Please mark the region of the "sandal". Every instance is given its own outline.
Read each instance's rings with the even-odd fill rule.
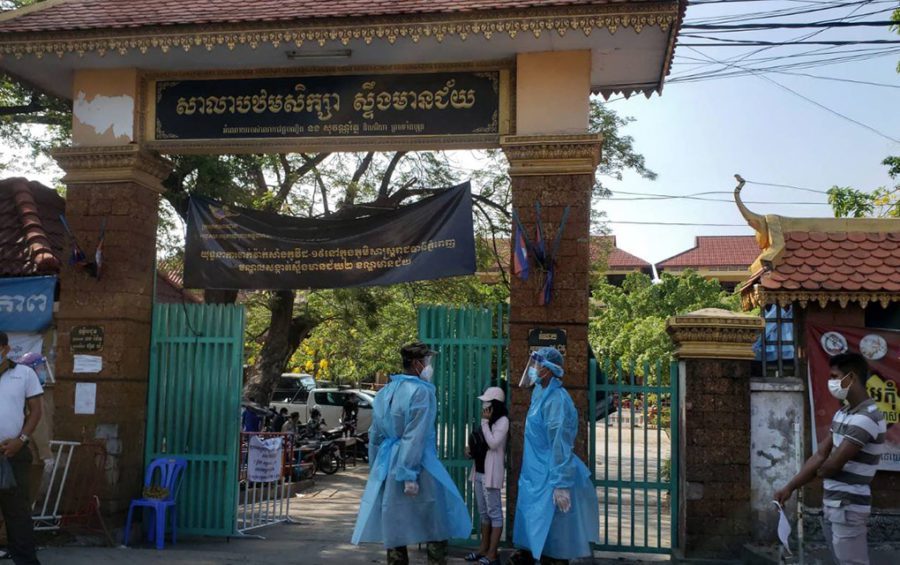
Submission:
[[[482,556],[478,561],[479,565],[501,565],[499,558],[495,560],[492,560],[485,556]]]
[[[484,556],[480,554],[474,552],[470,552],[464,557],[465,561],[470,562],[480,562],[480,560],[484,558]]]

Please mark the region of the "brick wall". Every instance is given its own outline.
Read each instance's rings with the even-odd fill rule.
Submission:
[[[684,423],[682,442],[683,498],[681,539],[686,556],[693,558],[724,558],[738,556],[742,547],[750,538],[750,361],[689,359],[685,363],[684,398]]]
[[[60,274],[60,308],[57,316],[58,332],[56,406],[54,426],[56,439],[81,441],[90,440],[104,443],[108,452],[106,472],[102,482],[101,499],[105,510],[112,512],[124,510],[131,498],[139,494],[144,469],[143,452],[145,431],[150,332],[153,296],[155,245],[159,194],[130,182],[98,184],[69,184],[67,192],[67,218],[77,238],[88,254],[93,254],[103,219],[107,218],[102,277],[98,280],[66,264]],[[79,325],[101,325],[104,330],[104,343],[102,351],[103,369],[99,374],[77,374],[73,372],[73,353],[70,348],[70,331]],[[96,413],[91,415],[74,414],[75,387],[78,382],[97,382]]]
[[[587,334],[590,265],[589,234],[590,197],[594,175],[577,175],[516,176],[512,178],[513,205],[520,215],[525,229],[533,235],[535,227],[535,202],[540,202],[546,240],[553,242],[566,205],[571,208],[559,251],[552,305],[544,306],[538,304],[539,288],[538,277],[533,274],[528,281],[511,278],[510,355],[512,388],[510,407],[511,431],[509,440],[510,464],[508,491],[510,514],[514,516],[518,477],[522,458],[524,426],[532,390],[515,388],[529,354],[527,339],[529,330],[538,327],[563,328],[567,333],[567,349],[564,384],[574,401],[581,420],[576,445],[577,454],[587,463],[588,387]]]

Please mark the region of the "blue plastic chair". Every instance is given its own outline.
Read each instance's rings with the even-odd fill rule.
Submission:
[[[168,496],[164,499],[152,499],[144,498],[132,500],[128,511],[123,544],[128,545],[131,530],[133,511],[137,506],[154,510],[154,519],[149,525],[148,538],[152,543],[155,539],[157,549],[163,549],[166,529],[166,519],[168,511],[172,510],[172,545],[176,543],[177,516],[176,501],[183,477],[183,472],[187,465],[187,460],[180,458],[160,458],[152,461],[145,473],[144,487],[159,486],[168,490]],[[155,476],[159,476],[158,482],[154,483]]]

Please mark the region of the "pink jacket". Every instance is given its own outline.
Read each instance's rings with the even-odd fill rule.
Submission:
[[[505,476],[505,451],[509,427],[509,419],[504,416],[495,422],[492,430],[487,420],[482,420],[482,431],[489,448],[485,458],[484,488],[502,489]],[[475,468],[473,463],[470,479],[474,481]]]

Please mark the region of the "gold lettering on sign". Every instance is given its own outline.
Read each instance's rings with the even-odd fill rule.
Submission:
[[[436,109],[443,110],[449,107],[456,109],[470,109],[475,105],[476,99],[475,89],[454,89],[456,81],[452,79],[446,82],[443,88],[436,91],[425,90],[421,91],[395,91],[391,92],[383,91],[376,93],[376,81],[369,81],[362,84],[362,92],[355,93],[354,102],[354,110],[362,112],[363,117],[367,119],[374,119],[376,109],[380,111],[413,109],[426,110]]]
[[[252,112],[257,114],[299,113],[303,112],[314,113],[320,121],[329,121],[333,116],[333,112],[340,110],[340,95],[336,93],[307,93],[305,85],[297,83],[294,88],[295,94],[269,94],[266,89],[261,89],[257,94],[236,96],[202,96],[180,97],[176,104],[176,114],[188,116],[198,114],[204,115],[245,114]]]

